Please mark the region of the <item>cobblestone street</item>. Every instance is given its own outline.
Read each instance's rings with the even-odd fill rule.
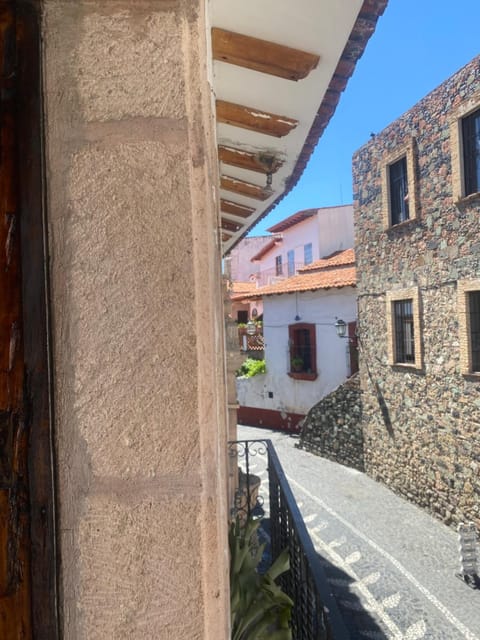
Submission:
[[[272,440],[297,501],[315,547],[321,557],[324,569],[353,639],[438,640],[480,640],[480,590],[472,590],[454,575],[459,571],[457,534],[415,506],[407,502],[364,474],[295,448],[296,438],[286,434],[248,427],[238,427],[238,439],[268,438]],[[267,481],[266,467],[260,459],[251,471]]]

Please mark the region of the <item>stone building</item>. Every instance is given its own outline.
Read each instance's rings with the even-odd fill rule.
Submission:
[[[369,474],[450,524],[471,519],[480,527],[480,191],[480,57],[476,58],[362,147],[353,158],[361,372],[364,404],[363,411],[365,462]]]
[[[163,640],[221,640],[229,637],[227,439],[235,436],[236,412],[233,379],[234,360],[225,351],[221,257],[297,182],[346,85],[387,1],[366,0],[283,3],[280,11],[276,0],[1,0],[0,5],[0,403],[0,639],[5,640]]]

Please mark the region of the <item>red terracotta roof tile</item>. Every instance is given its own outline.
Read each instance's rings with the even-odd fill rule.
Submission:
[[[257,298],[258,296],[257,292],[258,290],[256,282],[232,282],[230,286],[230,299],[233,301],[240,301],[244,299],[248,299]]]
[[[337,251],[330,255],[322,259],[317,260],[305,266],[298,269],[298,273],[303,273],[347,265],[355,265],[355,253],[353,248],[352,248],[341,251]]]
[[[309,272],[291,277],[272,285],[261,287],[256,290],[256,295],[265,296],[279,294],[307,291],[312,291],[321,289],[340,288],[348,286],[356,286],[356,269],[354,266],[348,267],[342,267],[325,270]]]
[[[256,282],[246,281],[248,282],[232,282],[230,286],[230,291],[234,294],[248,292],[256,288]]]

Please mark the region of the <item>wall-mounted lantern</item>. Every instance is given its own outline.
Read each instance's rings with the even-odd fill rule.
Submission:
[[[348,337],[346,334],[347,328],[347,324],[341,319],[337,319],[335,323],[335,327],[336,329],[337,335],[339,338],[343,338]]]
[[[247,321],[246,330],[247,335],[252,336],[256,334],[257,330],[255,322],[254,322],[251,320]]]

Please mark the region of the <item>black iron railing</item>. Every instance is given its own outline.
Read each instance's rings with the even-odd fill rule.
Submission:
[[[294,601],[291,623],[293,640],[346,640],[350,638],[342,619],[321,565],[319,556],[315,550],[277,455],[270,440],[244,440],[229,443],[230,455],[237,457],[240,473],[233,514],[242,517],[263,515],[265,525],[262,532],[268,543],[267,549],[268,563],[272,563],[285,548],[289,550],[290,570],[279,578],[282,588]]]

